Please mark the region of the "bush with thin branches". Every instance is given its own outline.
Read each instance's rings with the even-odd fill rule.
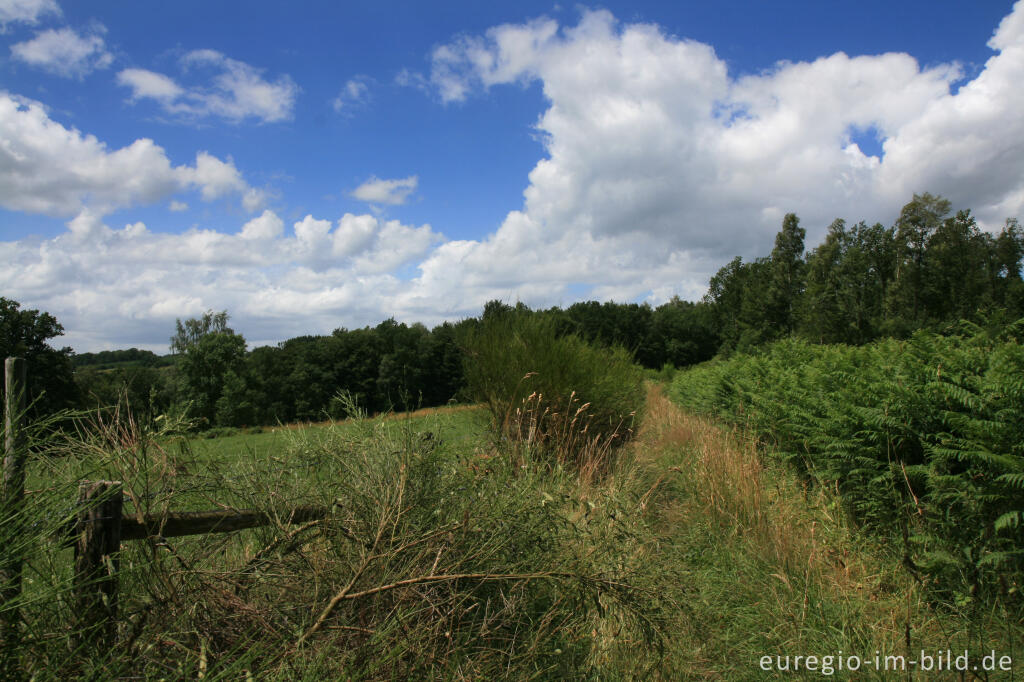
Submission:
[[[495,431],[516,445],[521,455],[567,466],[589,478],[600,477],[612,469],[616,450],[630,438],[638,425],[644,400],[642,372],[625,349],[596,347],[573,335],[559,335],[556,321],[542,314],[508,309],[486,316],[477,324],[468,328],[462,340],[466,350],[465,375],[470,396],[488,406]]]

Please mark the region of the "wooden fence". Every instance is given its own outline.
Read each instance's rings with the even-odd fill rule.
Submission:
[[[18,523],[22,518],[21,512],[24,502],[25,464],[26,456],[21,419],[25,408],[26,363],[22,358],[6,358],[4,365],[4,427],[3,488],[0,492],[0,519],[4,524]],[[3,651],[0,655],[0,675],[5,679],[18,679],[20,675],[20,665],[16,653],[20,648],[20,612],[15,608],[10,608],[10,604],[19,599],[21,591],[22,562],[16,551],[0,558],[0,602],[3,606],[1,623]]]
[[[258,510],[223,510],[196,512],[170,512],[152,515],[126,514],[122,511],[123,493],[121,481],[81,481],[79,490],[76,521],[65,529],[67,542],[74,545],[73,607],[75,620],[72,646],[114,646],[117,638],[118,556],[122,541],[226,532],[280,523],[299,524],[322,519],[330,514],[331,507],[308,506],[292,509],[282,517]],[[0,518],[17,524],[23,520],[25,475],[28,448],[24,438],[24,421],[27,371],[25,360],[8,357],[5,362],[5,428],[2,497],[0,501]],[[22,678],[18,655],[22,619],[16,604],[21,592],[22,558],[13,552],[0,563],[0,601],[4,606],[2,623],[4,652],[0,657],[0,680]]]

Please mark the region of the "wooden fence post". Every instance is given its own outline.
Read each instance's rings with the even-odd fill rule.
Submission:
[[[7,357],[4,364],[4,418],[3,485],[0,500],[0,519],[7,527],[11,537],[18,537],[18,529],[23,522],[23,513],[26,453],[23,425],[26,385],[26,361],[21,358]],[[20,611],[16,602],[21,598],[22,558],[18,547],[0,560],[0,602],[3,606],[1,623],[3,652],[0,656],[0,674],[5,679],[16,679],[21,677],[19,657],[20,649]]]
[[[79,488],[79,508],[76,532],[74,581],[75,629],[72,641],[73,648],[86,644],[114,646],[117,635],[117,577],[121,536],[122,504],[122,483],[109,481],[82,481]]]

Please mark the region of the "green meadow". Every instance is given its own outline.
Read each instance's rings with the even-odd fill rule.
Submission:
[[[472,340],[474,354],[508,369],[475,374],[471,389],[479,404],[369,417],[350,404],[348,418],[329,423],[271,427],[212,438],[178,435],[109,411],[80,418],[78,429],[36,433],[27,508],[4,524],[3,558],[19,555],[26,561],[21,598],[2,607],[21,613],[20,641],[4,662],[28,679],[281,680],[352,679],[814,679],[960,678],[960,671],[934,668],[947,650],[980,666],[992,651],[996,667],[978,679],[1010,679],[1023,639],[1016,576],[1008,564],[974,579],[994,579],[975,588],[948,572],[930,571],[924,553],[909,555],[898,526],[885,526],[857,514],[858,499],[797,459],[787,434],[811,434],[778,411],[773,391],[814,390],[795,370],[827,379],[834,366],[742,356],[676,374],[671,384],[647,380],[618,353],[586,345],[545,325],[498,318]],[[267,510],[273,524],[234,532],[124,542],[117,557],[118,607],[114,634],[82,625],[72,579],[73,551],[58,540],[60,529],[74,517],[76,488],[81,479],[122,481],[126,514],[157,515],[186,510]],[[923,347],[980,358],[1001,356],[975,347],[999,339]],[[315,504],[331,510],[323,519],[291,524],[290,509]],[[559,374],[551,370],[574,356],[580,364]],[[980,364],[961,363],[958,385]],[[925,519],[914,523],[912,541],[927,530]],[[833,409],[810,396],[801,405]],[[522,373],[523,361],[539,369]]]

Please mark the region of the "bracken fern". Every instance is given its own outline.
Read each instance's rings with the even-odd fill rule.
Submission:
[[[793,463],[810,481],[839,490],[851,518],[867,530],[894,538],[903,553],[906,566],[946,602],[963,605],[994,598],[1020,609],[1020,584],[1024,576],[1024,355],[1017,339],[1024,327],[1024,320],[995,333],[964,322],[947,335],[920,331],[907,341],[883,340],[865,347],[819,346],[796,340],[779,341],[756,354],[740,354],[680,373],[673,383],[673,397],[694,410],[714,414],[751,429],[775,453]]]

